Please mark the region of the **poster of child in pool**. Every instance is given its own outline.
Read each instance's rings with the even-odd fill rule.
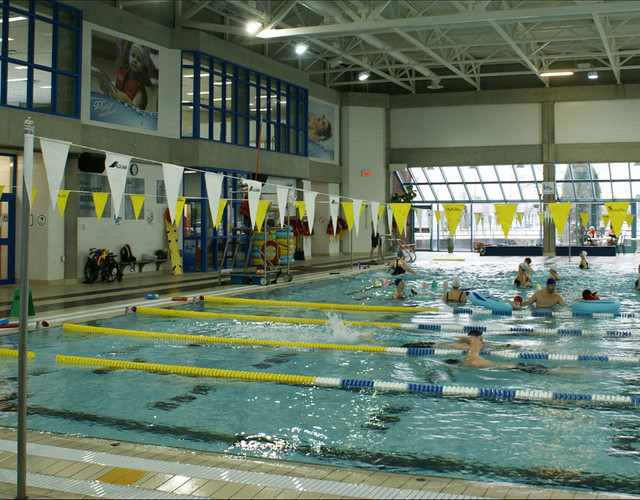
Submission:
[[[332,104],[310,98],[309,102],[308,125],[308,157],[315,159],[329,161],[334,163],[338,163],[338,140],[339,136],[337,119],[338,113],[338,107]]]
[[[91,98],[91,119],[94,120],[143,128],[154,128],[151,123],[142,123],[138,116],[154,118],[157,126],[159,61],[158,51],[139,42],[123,39],[119,39],[101,32],[92,32]],[[128,109],[123,109],[115,103],[119,103]]]

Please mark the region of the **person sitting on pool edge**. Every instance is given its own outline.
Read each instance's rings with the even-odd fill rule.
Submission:
[[[392,297],[396,299],[404,299],[405,297],[405,293],[404,291],[405,285],[404,281],[400,278],[399,278],[395,280],[396,290],[393,292]]]
[[[385,271],[386,272],[392,271],[391,274],[395,276],[396,275],[404,274],[405,272],[409,272],[413,274],[417,274],[406,262],[404,259],[404,254],[402,250],[398,250],[397,255],[394,259],[392,259],[389,265]]]
[[[579,255],[580,259],[579,268],[582,269],[587,269],[589,268],[589,264],[586,260],[587,252],[583,250],[582,250]]]
[[[529,266],[524,262],[519,264],[518,270],[517,272],[518,274],[514,280],[514,285],[523,288],[527,288],[532,286],[531,278],[527,272]]]
[[[557,304],[566,305],[566,304],[560,295],[555,292],[556,286],[556,281],[552,278],[548,278],[547,280],[545,289],[534,292],[530,298],[522,303],[522,306],[529,305],[535,302],[536,306],[544,308],[552,307]]]
[[[460,280],[455,276],[452,281],[452,289],[447,291],[443,294],[442,299],[447,302],[466,303],[467,301],[467,296],[465,292],[459,289],[460,285]]]

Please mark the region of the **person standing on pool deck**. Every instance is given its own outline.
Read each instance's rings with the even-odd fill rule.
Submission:
[[[557,304],[566,305],[566,304],[560,295],[555,292],[556,286],[556,281],[552,278],[548,278],[547,280],[545,289],[536,291],[528,300],[522,302],[522,306],[530,305],[535,302],[536,306],[544,308],[555,306]]]
[[[381,238],[379,232],[377,232],[374,226],[374,222],[371,220],[371,242],[370,259],[371,264],[374,262],[373,258],[376,246],[378,249],[378,259],[375,263],[379,263],[384,260],[382,244]]]
[[[392,271],[391,274],[395,276],[396,275],[404,274],[405,272],[409,272],[413,274],[418,274],[405,262],[402,250],[398,250],[397,255],[394,259],[392,259],[389,265],[385,271],[386,272]]]
[[[452,289],[445,292],[441,299],[447,302],[466,303],[467,301],[467,296],[465,292],[459,289],[460,285],[460,280],[455,276],[452,281]]]

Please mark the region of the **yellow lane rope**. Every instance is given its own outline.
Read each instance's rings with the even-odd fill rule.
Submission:
[[[301,318],[289,317],[282,317],[220,313],[213,313],[167,309],[144,307],[136,307],[131,309],[138,313],[143,314],[177,317],[196,318],[212,319],[216,318],[221,319],[232,319],[256,322],[274,322],[300,324],[326,324],[330,320],[324,319]],[[371,326],[401,328],[403,323],[356,321],[349,321],[345,320],[341,322],[346,325],[363,326]]]
[[[301,307],[326,310],[391,312],[415,314],[417,312],[440,312],[441,308],[429,307],[402,307],[380,306],[355,305],[351,304],[333,304],[306,302],[277,301],[273,300],[245,299],[241,298],[214,296],[201,296],[201,300],[208,302],[239,305],[257,305],[262,306],[267,305],[282,306]]]
[[[337,344],[302,342],[284,341],[257,339],[246,339],[204,336],[200,335],[178,334],[132,330],[90,326],[77,324],[65,323],[62,326],[63,330],[68,331],[101,334],[117,335],[135,337],[141,337],[172,340],[186,340],[194,342],[209,343],[218,343],[267,346],[284,346],[299,347],[332,350],[351,350],[356,351],[379,352],[386,353],[388,348],[380,346],[368,346]]]
[[[63,355],[57,355],[55,361],[60,363],[90,365],[95,366],[103,366],[113,368],[127,369],[195,376],[231,379],[238,379],[254,381],[266,381],[296,385],[314,385],[318,377],[308,376],[277,374],[258,372],[226,370],[184,366],[134,362]]]
[[[19,354],[19,351],[17,350],[2,348],[0,348],[0,357],[10,357],[17,358]],[[27,357],[28,359],[32,359],[35,357],[35,353],[31,351],[27,351]]]

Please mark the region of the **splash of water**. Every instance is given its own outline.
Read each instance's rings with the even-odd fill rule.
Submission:
[[[348,326],[344,324],[342,318],[335,313],[327,312],[328,324],[331,330],[331,342],[336,343],[357,343],[360,339],[360,335],[358,332],[351,330]]]

